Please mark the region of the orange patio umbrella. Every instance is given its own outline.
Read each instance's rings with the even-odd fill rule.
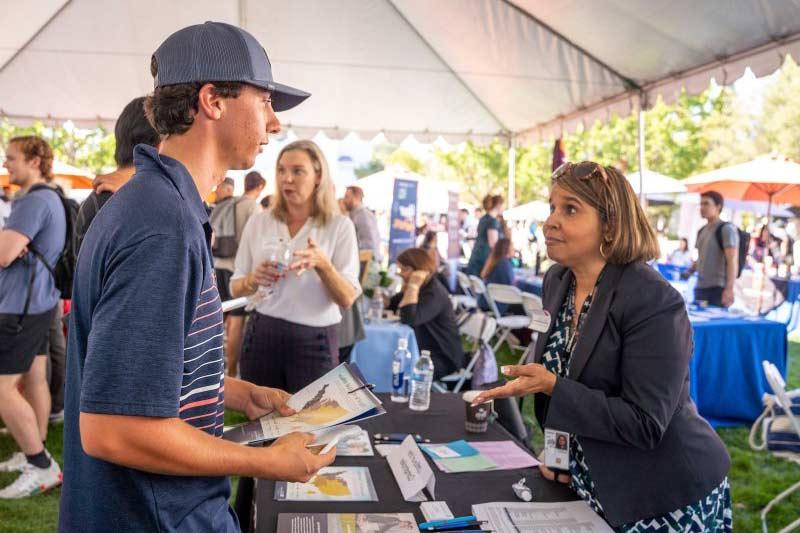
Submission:
[[[751,161],[701,174],[688,178],[684,182],[690,191],[701,193],[712,190],[719,192],[725,198],[734,200],[757,201],[768,201],[767,218],[771,219],[771,208],[773,203],[800,206],[800,164],[781,156],[761,156]]]

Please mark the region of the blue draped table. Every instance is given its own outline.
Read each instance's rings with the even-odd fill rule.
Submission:
[[[690,363],[690,393],[701,415],[715,427],[719,427],[751,424],[763,410],[762,395],[766,392],[771,392],[762,368],[762,360],[768,360],[776,366],[785,378],[787,369],[787,325],[757,317],[748,317],[733,315],[721,310],[692,310],[689,314],[694,333],[694,353]]]
[[[374,392],[391,392],[391,368],[393,355],[397,348],[398,338],[408,338],[408,349],[412,357],[412,366],[419,357],[419,350],[413,329],[406,325],[395,322],[382,322],[377,324],[365,324],[365,338],[354,345],[350,357],[350,361],[356,363],[367,381],[375,385]]]
[[[777,289],[782,293],[786,300],[788,302],[792,304],[800,300],[800,277],[790,278],[783,278],[773,277],[771,279]]]
[[[681,275],[690,268],[685,266],[680,266],[664,263],[657,263],[655,266],[664,278],[670,281],[678,281],[681,279]]]

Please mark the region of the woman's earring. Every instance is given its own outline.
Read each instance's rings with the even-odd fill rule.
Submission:
[[[603,247],[606,242],[604,241],[602,241],[599,250],[601,257],[605,260],[609,259],[604,251]]]

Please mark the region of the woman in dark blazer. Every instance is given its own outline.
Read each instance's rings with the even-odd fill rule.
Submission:
[[[503,367],[503,374],[517,378],[498,388],[480,394],[475,403],[499,397],[535,395],[535,413],[541,427],[570,433],[569,472],[558,473],[540,465],[544,478],[570,484],[573,490],[618,531],[732,531],[730,488],[727,477],[730,461],[725,447],[711,427],[699,415],[689,395],[689,362],[692,352],[692,331],[682,297],[646,262],[658,256],[657,240],[629,183],[617,169],[587,162],[563,165],[554,173],[550,199],[551,213],[544,227],[548,256],[557,262],[545,275],[543,304],[550,316],[550,327],[538,337],[533,364]]]

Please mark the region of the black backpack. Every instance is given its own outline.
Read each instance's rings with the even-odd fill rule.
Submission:
[[[720,249],[724,251],[722,232],[724,226],[730,224],[737,232],[739,237],[738,254],[738,265],[737,278],[740,277],[745,265],[749,249],[750,239],[750,234],[732,224],[727,222],[723,222],[716,227],[715,234],[715,239]],[[700,233],[701,229],[698,233],[698,239]]]
[[[36,184],[29,189],[28,193],[39,190],[48,190],[58,195],[65,212],[66,228],[65,242],[64,247],[55,265],[50,265],[44,256],[30,243],[27,248],[43,263],[54,279],[56,288],[60,291],[62,299],[71,299],[76,260],[76,255],[72,245],[72,239],[80,206],[75,200],[66,197],[60,187],[53,187],[43,184]]]

